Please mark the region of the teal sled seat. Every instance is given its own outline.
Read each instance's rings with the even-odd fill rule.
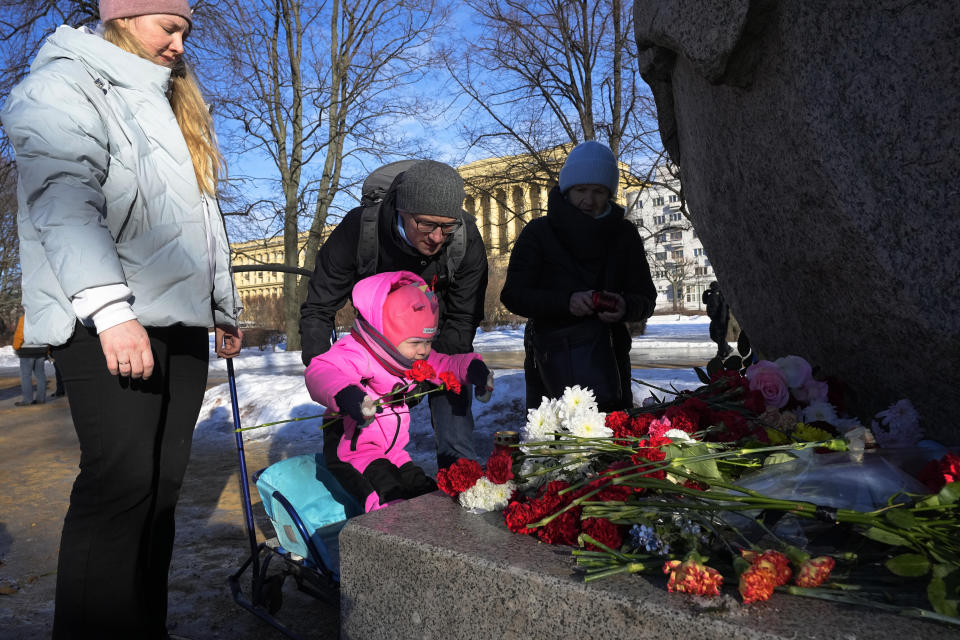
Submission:
[[[322,454],[307,454],[286,459],[271,465],[256,475],[255,482],[263,505],[276,533],[279,545],[285,550],[304,558],[305,563],[326,568],[339,580],[339,557],[338,534],[349,518],[363,513],[363,509],[340,485],[324,465]]]

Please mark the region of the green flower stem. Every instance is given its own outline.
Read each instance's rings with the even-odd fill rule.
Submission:
[[[900,615],[934,620],[955,626],[960,626],[960,619],[942,614],[929,610],[912,607],[901,607],[854,596],[834,593],[820,588],[806,588],[795,586],[788,586],[784,587],[777,587],[776,590],[794,595],[819,599],[847,604],[865,606],[896,613]]]
[[[387,393],[377,398],[374,403],[374,407],[389,407],[403,402],[407,400],[419,398],[444,388],[444,384],[433,389],[415,394],[411,396],[402,396],[402,393],[407,389],[401,389],[397,391]],[[334,419],[324,423],[319,427],[322,430],[343,418],[343,414],[332,412],[330,414],[322,414],[313,416],[292,418],[260,424],[254,426],[235,429],[234,432],[239,432],[294,422],[321,418],[327,415],[335,416]],[[392,400],[392,396],[401,395],[397,400]],[[406,388],[409,389],[410,385]]]
[[[244,427],[234,430],[234,432],[241,432],[281,424],[299,421],[311,420],[323,417],[328,414],[321,414],[312,416],[291,418],[278,421],[270,422],[257,425],[250,427]],[[322,424],[319,428],[323,429],[339,420],[343,417],[338,414],[330,414],[337,416],[334,420],[331,420]]]
[[[626,560],[626,557],[619,552],[614,550],[585,533],[581,533],[578,537],[581,544],[585,543],[592,544],[600,549],[604,552],[620,559]]]
[[[585,575],[584,582],[590,582],[615,575],[626,573],[654,572],[656,570],[642,563],[628,563],[614,568]]]

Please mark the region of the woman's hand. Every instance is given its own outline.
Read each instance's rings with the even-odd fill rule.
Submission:
[[[153,374],[154,362],[149,336],[138,320],[134,319],[119,324],[99,332],[99,338],[109,372],[114,375],[146,380]]]
[[[238,355],[241,349],[243,332],[237,327],[233,327],[226,325],[217,325],[215,328],[215,351],[218,356],[224,358],[232,358]]]
[[[626,310],[626,301],[621,295],[609,292],[603,292],[608,296],[616,299],[616,305],[615,309],[609,311],[599,312],[597,315],[602,322],[609,323],[619,322],[624,317]]]
[[[594,312],[592,291],[582,291],[573,293],[570,298],[569,305],[569,310],[572,315],[580,317],[592,315]]]

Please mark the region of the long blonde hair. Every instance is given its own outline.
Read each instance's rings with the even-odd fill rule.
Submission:
[[[184,138],[191,157],[197,181],[201,190],[212,195],[216,193],[216,186],[224,164],[223,157],[218,149],[211,115],[204,101],[196,79],[189,66],[183,64],[183,73],[172,73],[169,95],[169,101]],[[126,17],[107,21],[104,26],[104,39],[128,52],[149,60],[150,57],[139,42],[126,27]]]

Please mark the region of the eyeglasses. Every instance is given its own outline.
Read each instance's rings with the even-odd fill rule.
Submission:
[[[446,236],[452,234],[462,225],[462,221],[456,221],[448,223],[436,223],[421,220],[414,215],[406,212],[400,212],[411,217],[415,224],[418,231],[428,235],[432,233],[438,228],[441,230],[442,235]]]

